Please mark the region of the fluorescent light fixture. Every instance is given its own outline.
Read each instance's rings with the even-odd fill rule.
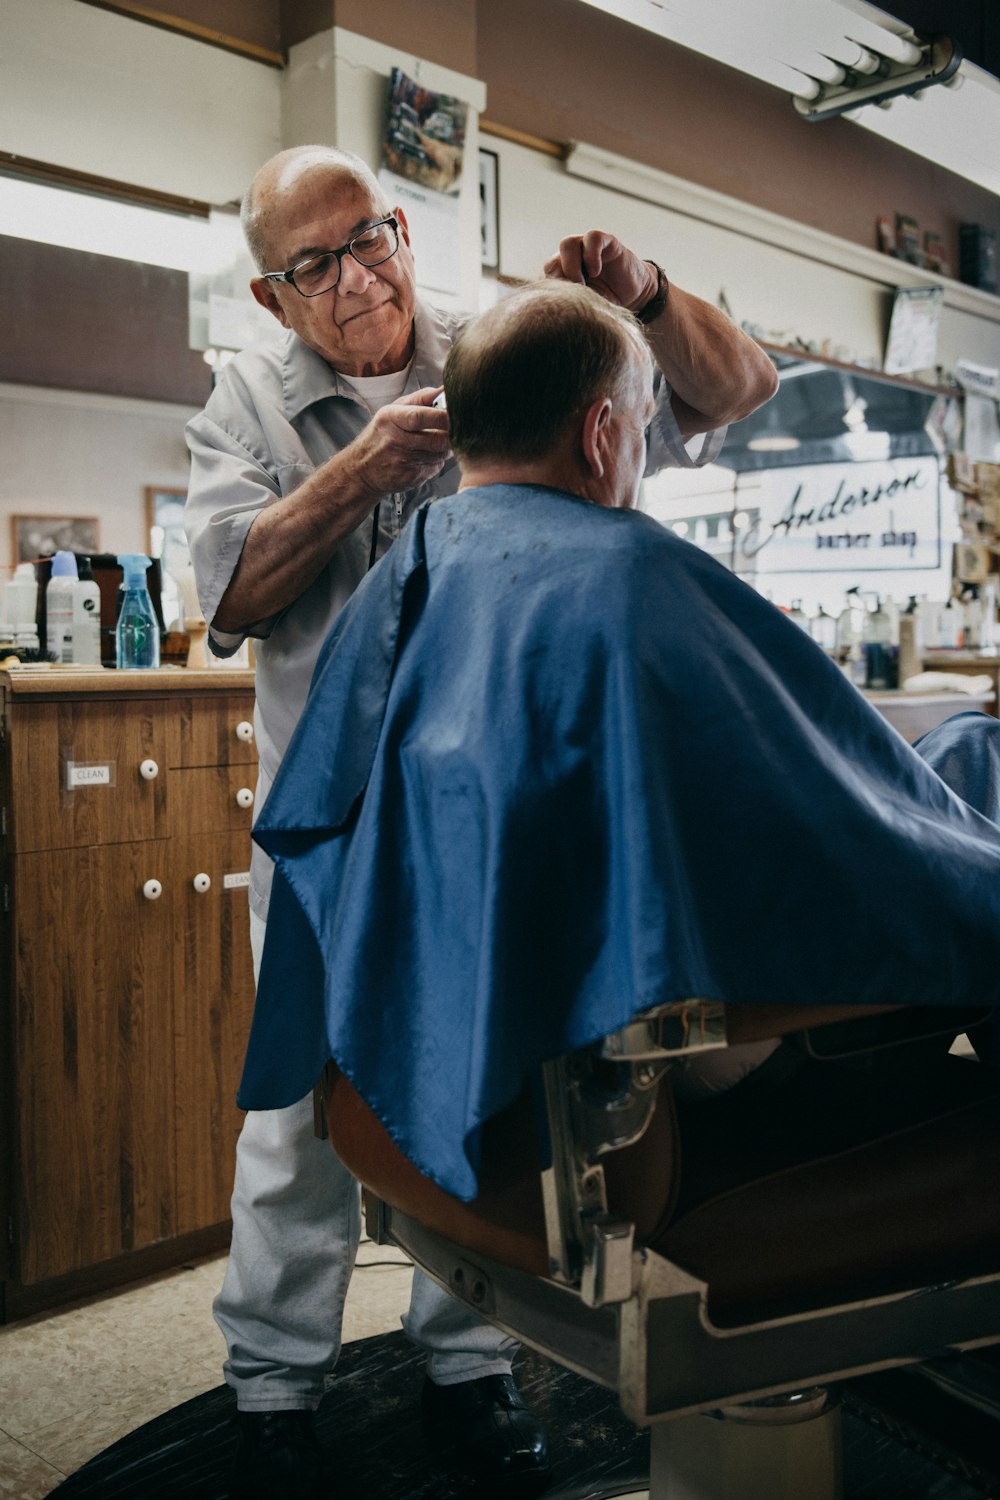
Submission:
[[[772,452],[770,453],[793,451],[801,446],[800,440],[790,434],[770,433],[772,434],[762,434],[748,441],[747,449],[757,452]]]
[[[794,0],[793,4],[775,5],[772,0],[584,0],[590,5],[763,81],[793,97],[800,112],[818,120],[828,112],[851,112],[850,118],[869,130],[1000,195],[1000,82],[938,43],[935,56],[908,31],[905,24],[864,0]],[[896,93],[892,108],[882,108],[865,98]],[[932,87],[933,83],[947,81],[953,87]],[[845,72],[844,80],[834,78],[837,68]],[[919,91],[919,105],[910,102]]]
[[[0,219],[5,235],[190,272],[209,274],[228,266],[243,247],[238,215],[214,211],[208,220],[167,212],[12,177],[0,176]]]

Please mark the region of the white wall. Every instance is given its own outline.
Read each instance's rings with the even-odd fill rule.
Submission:
[[[71,0],[5,0],[0,48],[0,139],[5,150],[50,163],[219,205],[239,197],[259,164],[280,147],[281,72],[185,37]]]
[[[736,320],[753,324],[769,342],[814,341],[833,356],[880,367],[894,286],[939,281],[946,289],[938,359],[949,366],[960,354],[986,364],[1000,364],[1000,299],[951,282],[725,196],[585,146],[576,146],[568,164],[494,136],[483,142],[499,155],[500,271],[509,276],[528,278],[536,276],[562,236],[595,227],[615,232],[641,254],[660,261],[676,283],[715,304],[722,290]]]
[[[148,486],[187,489],[189,462],[182,429],[196,409],[163,403],[13,385],[0,385],[0,451],[5,457],[0,469],[0,577],[12,563],[10,516],[27,514],[96,516],[100,523],[101,551],[148,551],[144,489]]]

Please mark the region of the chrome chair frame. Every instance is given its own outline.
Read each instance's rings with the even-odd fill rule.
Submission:
[[[726,1045],[726,1008],[692,1000],[650,1011],[604,1040],[598,1055],[619,1066],[620,1088],[590,1088],[585,1060],[578,1054],[545,1065],[543,1079],[553,1158],[541,1175],[551,1279],[547,1281],[454,1245],[366,1191],[367,1230],[377,1243],[392,1242],[402,1247],[425,1272],[484,1317],[560,1364],[618,1393],[624,1413],[639,1426],[754,1401],[1000,1341],[1000,1273],[968,1277],[737,1326],[717,1326],[709,1313],[709,1285],[635,1241],[634,1226],[609,1214],[601,1157],[638,1137],[649,1123],[661,1074],[686,1056]]]

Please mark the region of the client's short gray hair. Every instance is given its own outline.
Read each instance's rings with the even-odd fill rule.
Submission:
[[[640,325],[631,313],[607,302],[590,288],[549,279],[518,291],[462,329],[449,352],[443,375],[452,448],[460,459],[530,462],[544,457],[562,438],[573,418],[604,394],[617,400],[630,399],[636,355],[649,366],[650,356]]]

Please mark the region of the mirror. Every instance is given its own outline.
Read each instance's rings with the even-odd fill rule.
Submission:
[[[731,427],[716,462],[704,470],[669,471],[644,482],[644,508],[676,532],[699,545],[783,607],[799,599],[808,613],[838,611],[848,586],[904,603],[912,594],[947,598],[951,579],[951,543],[957,536],[953,503],[941,471],[950,399],[936,388],[791,351],[769,349],[780,375],[779,391],[766,407]]]

